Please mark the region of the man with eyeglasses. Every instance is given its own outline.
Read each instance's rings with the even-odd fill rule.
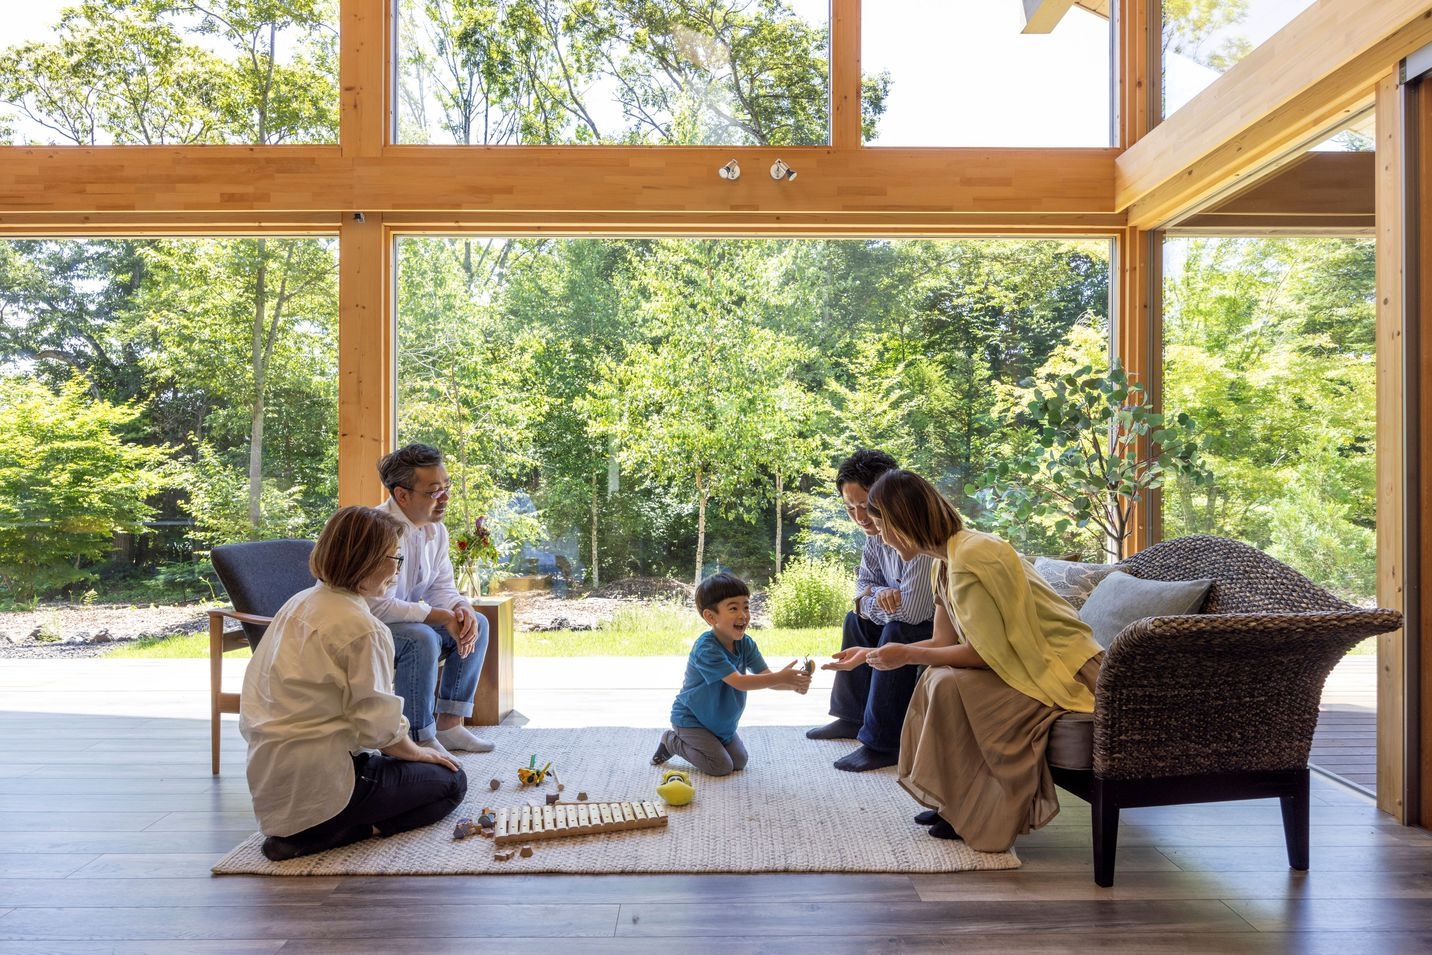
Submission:
[[[493,744],[473,734],[462,721],[473,713],[474,697],[489,642],[488,622],[455,587],[447,530],[443,522],[451,487],[440,450],[425,444],[410,444],[381,458],[377,470],[391,497],[379,507],[405,523],[396,582],[383,596],[367,598],[371,612],[391,630],[395,647],[395,692],[403,698],[411,736],[420,745],[445,753],[452,751],[487,752]],[[439,683],[439,660],[444,662]]]
[[[856,595],[844,622],[842,650],[821,668],[837,671],[831,697],[832,723],[806,731],[811,739],[857,739],[861,746],[833,763],[837,769],[859,772],[896,765],[905,714],[919,674],[917,666],[878,671],[864,662],[870,651],[889,642],[910,643],[931,638],[934,607],[930,558],[922,555],[905,562],[893,548],[883,542],[874,521],[866,510],[869,489],[884,472],[898,468],[894,459],[882,451],[861,449],[847,458],[837,470],[836,486],[850,517],[867,536],[856,578]]]

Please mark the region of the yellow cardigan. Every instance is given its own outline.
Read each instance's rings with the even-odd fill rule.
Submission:
[[[1074,712],[1093,712],[1094,694],[1074,678],[1083,665],[1102,650],[1078,615],[1002,538],[964,529],[949,539],[945,564],[954,619],[963,636],[986,664],[1010,686],[1046,705]]]

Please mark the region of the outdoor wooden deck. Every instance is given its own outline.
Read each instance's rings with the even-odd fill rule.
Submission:
[[[1329,678],[1324,690],[1321,712],[1310,759],[1317,768],[1336,775],[1372,794],[1376,792],[1376,657],[1370,655],[1345,657]]]
[[[252,831],[241,743],[232,721],[226,728],[222,776],[210,776],[204,664],[200,661],[4,661],[0,677],[0,954],[78,953],[376,953],[696,953],[1032,952],[1408,952],[1432,949],[1432,835],[1397,825],[1360,792],[1315,774],[1311,872],[1287,870],[1277,805],[1266,801],[1136,810],[1124,813],[1116,885],[1102,890],[1092,884],[1087,807],[1071,797],[1054,823],[1016,844],[1024,866],[1017,871],[942,875],[566,876],[281,879],[210,876],[210,865]],[[519,709],[533,725],[661,725],[681,661],[664,658],[652,661],[518,660]],[[823,715],[825,683],[803,699],[792,694],[752,694],[748,722],[814,723]]]

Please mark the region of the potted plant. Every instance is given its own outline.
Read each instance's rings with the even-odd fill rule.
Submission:
[[[1131,381],[1117,360],[1105,373],[1087,364],[1070,373],[1051,375],[1037,382],[1027,378],[1020,387],[1033,390],[1016,423],[1029,440],[1024,450],[990,465],[977,484],[965,489],[1001,528],[1016,528],[1037,521],[1048,523],[1057,534],[1066,535],[1077,530],[1096,530],[1102,535],[1106,558],[1116,561],[1125,556],[1125,544],[1133,529],[1134,507],[1172,478],[1185,478],[1197,484],[1210,483],[1213,474],[1200,462],[1204,440],[1198,436],[1195,422],[1184,412],[1170,417],[1155,411],[1142,385]]]

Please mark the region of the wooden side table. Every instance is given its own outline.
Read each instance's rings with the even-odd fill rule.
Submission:
[[[489,626],[489,645],[474,698],[474,712],[464,722],[468,725],[498,725],[514,709],[514,688],[513,665],[515,631],[513,609],[514,598],[510,595],[493,596],[470,598],[475,609],[487,619]]]

